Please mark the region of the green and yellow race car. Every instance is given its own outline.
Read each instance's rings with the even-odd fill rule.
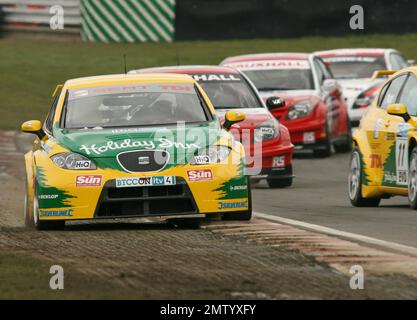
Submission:
[[[37,135],[32,150],[25,155],[26,175],[26,204],[25,209],[26,225],[42,229],[62,229],[68,220],[139,217],[162,217],[175,220],[178,224],[198,224],[202,218],[212,214],[228,219],[247,220],[251,218],[251,196],[244,164],[244,148],[228,131],[232,124],[244,120],[245,114],[233,110],[226,114],[225,122],[221,124],[209,99],[199,85],[189,76],[172,74],[128,75],[124,74],[83,78],[70,80],[55,89],[53,103],[44,124],[36,120],[25,122],[22,126],[22,131]]]
[[[390,75],[389,79],[383,85],[360,123],[360,127],[353,133],[354,148],[351,156],[348,189],[349,199],[354,206],[362,207],[378,206],[381,199],[396,196],[408,196],[410,207],[417,210],[417,67],[410,67],[397,72],[384,70],[377,71],[374,76],[383,75]]]

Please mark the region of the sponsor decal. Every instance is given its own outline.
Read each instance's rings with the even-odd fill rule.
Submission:
[[[380,118],[378,118],[375,123],[375,125],[373,133],[373,137],[374,139],[378,139],[379,137],[379,132],[382,130],[383,126],[384,120]]]
[[[407,185],[408,183],[408,138],[399,138],[396,142],[395,148],[396,170],[397,181],[397,185]]]
[[[378,168],[378,169],[383,167],[382,158],[383,157],[379,154],[371,154],[370,157],[370,162],[371,160],[370,167],[370,168],[374,168],[372,169]]]
[[[395,133],[391,132],[387,132],[385,136],[385,140],[387,141],[391,141],[395,140]]]
[[[410,128],[410,125],[407,123],[404,124],[400,123],[397,128],[397,136],[400,137],[408,137],[408,132]]]
[[[200,165],[209,164],[210,162],[210,157],[207,155],[196,155],[198,156],[194,156],[193,159],[194,164]]]
[[[116,179],[116,187],[119,188],[131,187],[150,186],[173,185],[177,184],[176,183],[176,177],[174,176],[154,176],[150,177],[140,177],[124,178],[120,178]]]
[[[396,183],[397,179],[397,178],[396,174],[391,172],[388,172],[384,174],[384,182],[391,183]]]
[[[184,94],[194,94],[194,86],[191,84],[148,84],[144,85],[136,84],[132,84],[130,85],[117,85],[94,87],[86,89],[80,90],[69,90],[69,94],[68,99],[69,101],[77,99],[81,99],[87,97],[91,97],[110,94],[127,94],[150,93],[173,92],[178,92]]]
[[[355,62],[372,63],[376,61],[377,59],[377,57],[371,56],[334,56],[332,57],[322,57],[323,61],[328,63],[347,62]]]
[[[244,70],[256,70],[279,69],[310,69],[309,62],[306,60],[261,60],[257,61],[250,61],[231,63],[226,63],[227,66],[236,68]]]
[[[275,156],[277,157],[273,157],[273,159],[272,164],[273,168],[281,168],[285,167],[285,156]]]
[[[381,143],[372,143],[371,141],[370,145],[372,149],[379,149],[381,147]]]
[[[160,138],[157,142],[150,140],[145,140],[137,141],[130,139],[124,139],[123,142],[108,141],[105,145],[98,145],[94,144],[89,146],[83,145],[80,147],[80,151],[84,151],[87,155],[94,154],[99,155],[106,152],[110,150],[118,150],[132,148],[142,148],[148,150],[152,150],[158,148],[170,148],[187,149],[200,148],[199,144],[193,143],[184,143],[176,142],[169,140],[165,138]]]
[[[40,217],[64,217],[62,216],[69,217],[73,217],[73,214],[74,210],[72,209],[68,209],[66,210],[44,210],[40,211]]]
[[[244,202],[220,202],[218,208],[220,210],[226,209],[241,208],[247,208],[248,206],[248,202],[246,201],[242,201]]]
[[[248,186],[247,188],[247,185],[239,185],[237,186],[231,186],[230,189],[232,191],[240,191],[247,190]]]
[[[76,177],[76,186],[79,187],[96,187],[101,186],[102,178],[102,176],[100,175],[82,175]]]
[[[213,179],[213,175],[211,170],[209,169],[206,169],[202,170],[189,170],[187,171],[188,179],[190,182],[201,181],[206,181],[211,180]]]
[[[58,195],[56,194],[45,194],[41,195],[38,195],[38,199],[41,200],[53,200],[58,198]]]
[[[197,81],[200,82],[223,81],[241,81],[241,79],[238,75],[230,74],[195,74],[191,76]]]
[[[82,170],[87,170],[91,168],[91,161],[89,160],[79,160],[75,162],[75,169]]]

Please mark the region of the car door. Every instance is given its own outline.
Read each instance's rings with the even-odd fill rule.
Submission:
[[[387,106],[391,104],[398,103],[403,91],[404,86],[409,76],[408,73],[404,73],[391,80],[389,86],[386,91],[384,96],[380,101],[380,107],[383,112],[383,119],[381,123],[380,134],[380,148],[379,153],[381,157],[381,165],[383,170],[383,174],[381,184],[387,187],[407,187],[408,157],[408,130],[409,124],[406,123],[402,117],[388,114],[386,111]]]
[[[321,89],[323,93],[323,99],[326,103],[328,112],[327,115],[327,122],[329,127],[330,133],[332,138],[336,136],[338,133],[340,114],[340,102],[338,98],[340,94],[335,86],[333,90],[329,91]],[[320,85],[322,87],[324,81],[328,79],[332,79],[332,76],[322,61],[316,58],[314,61],[315,68],[316,68],[319,79]]]

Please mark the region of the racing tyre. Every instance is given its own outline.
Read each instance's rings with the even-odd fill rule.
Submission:
[[[351,151],[352,149],[352,127],[350,122],[348,118],[347,122],[348,121],[347,127],[348,129],[347,135],[344,141],[340,143],[334,144],[334,148],[336,153],[346,153]]]
[[[415,147],[412,151],[410,156],[409,167],[408,188],[408,196],[410,207],[415,210],[417,210],[417,147]]]
[[[247,221],[251,220],[252,214],[252,210],[247,210],[249,211],[224,213],[222,217],[222,220],[229,221]]]
[[[361,155],[358,148],[356,146],[352,152],[350,160],[349,174],[348,181],[348,192],[350,201],[353,206],[358,207],[377,207],[379,204],[381,199],[377,197],[373,198],[366,198],[362,197],[361,185],[362,178]]]
[[[267,182],[269,187],[272,188],[283,188],[292,186],[293,178],[277,179],[271,179],[267,178]]]
[[[65,226],[65,220],[45,221],[41,221],[39,218],[39,211],[36,187],[34,189],[34,194],[33,199],[30,199],[28,189],[28,185],[26,181],[25,211],[25,225],[28,229],[47,230],[63,230]]]

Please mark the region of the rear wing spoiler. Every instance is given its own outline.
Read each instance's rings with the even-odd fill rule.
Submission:
[[[372,78],[372,80],[377,80],[375,79],[381,78],[387,76],[389,76],[393,74],[398,71],[392,70],[377,70],[373,73]]]

